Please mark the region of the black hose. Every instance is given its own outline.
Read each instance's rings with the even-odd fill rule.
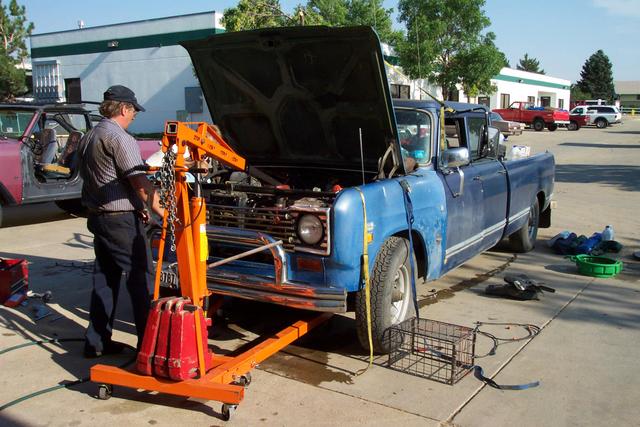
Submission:
[[[63,388],[69,388],[76,385],[82,384],[90,380],[90,377],[83,377],[85,378],[77,379],[65,384],[61,384],[36,391],[13,400],[1,406],[0,407],[0,411],[37,396],[44,394]],[[7,348],[0,351],[0,355],[22,348],[33,345],[41,345],[51,343],[74,342],[84,342],[86,338],[55,338],[55,339],[32,341]],[[137,359],[134,357],[123,364],[118,366],[119,368],[123,368],[134,362]],[[130,345],[126,347],[133,349]]]

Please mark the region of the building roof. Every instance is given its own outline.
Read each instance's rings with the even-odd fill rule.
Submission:
[[[614,81],[614,85],[616,94],[622,95],[631,94],[640,94],[640,79],[635,81]]]

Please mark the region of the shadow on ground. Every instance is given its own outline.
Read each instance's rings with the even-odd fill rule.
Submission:
[[[589,184],[594,183],[605,184],[619,187],[619,189],[627,191],[640,191],[640,166],[632,165],[603,165],[579,164],[563,165],[556,165],[556,169],[555,182],[581,183],[585,183]]]

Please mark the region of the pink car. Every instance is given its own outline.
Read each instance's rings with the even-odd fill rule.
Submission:
[[[92,113],[81,105],[61,104],[0,104],[0,185],[0,227],[2,223],[2,210],[4,206],[20,205],[30,203],[55,201],[62,209],[72,212],[77,212],[81,210],[80,200],[82,181],[78,174],[76,148],[83,134],[102,118],[98,115]],[[139,141],[143,158],[158,150],[159,144],[158,140]]]

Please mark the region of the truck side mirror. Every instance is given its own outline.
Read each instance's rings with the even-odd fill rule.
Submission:
[[[457,147],[455,148],[451,148],[443,151],[441,158],[441,165],[445,168],[452,169],[470,164],[469,151],[466,147]]]

